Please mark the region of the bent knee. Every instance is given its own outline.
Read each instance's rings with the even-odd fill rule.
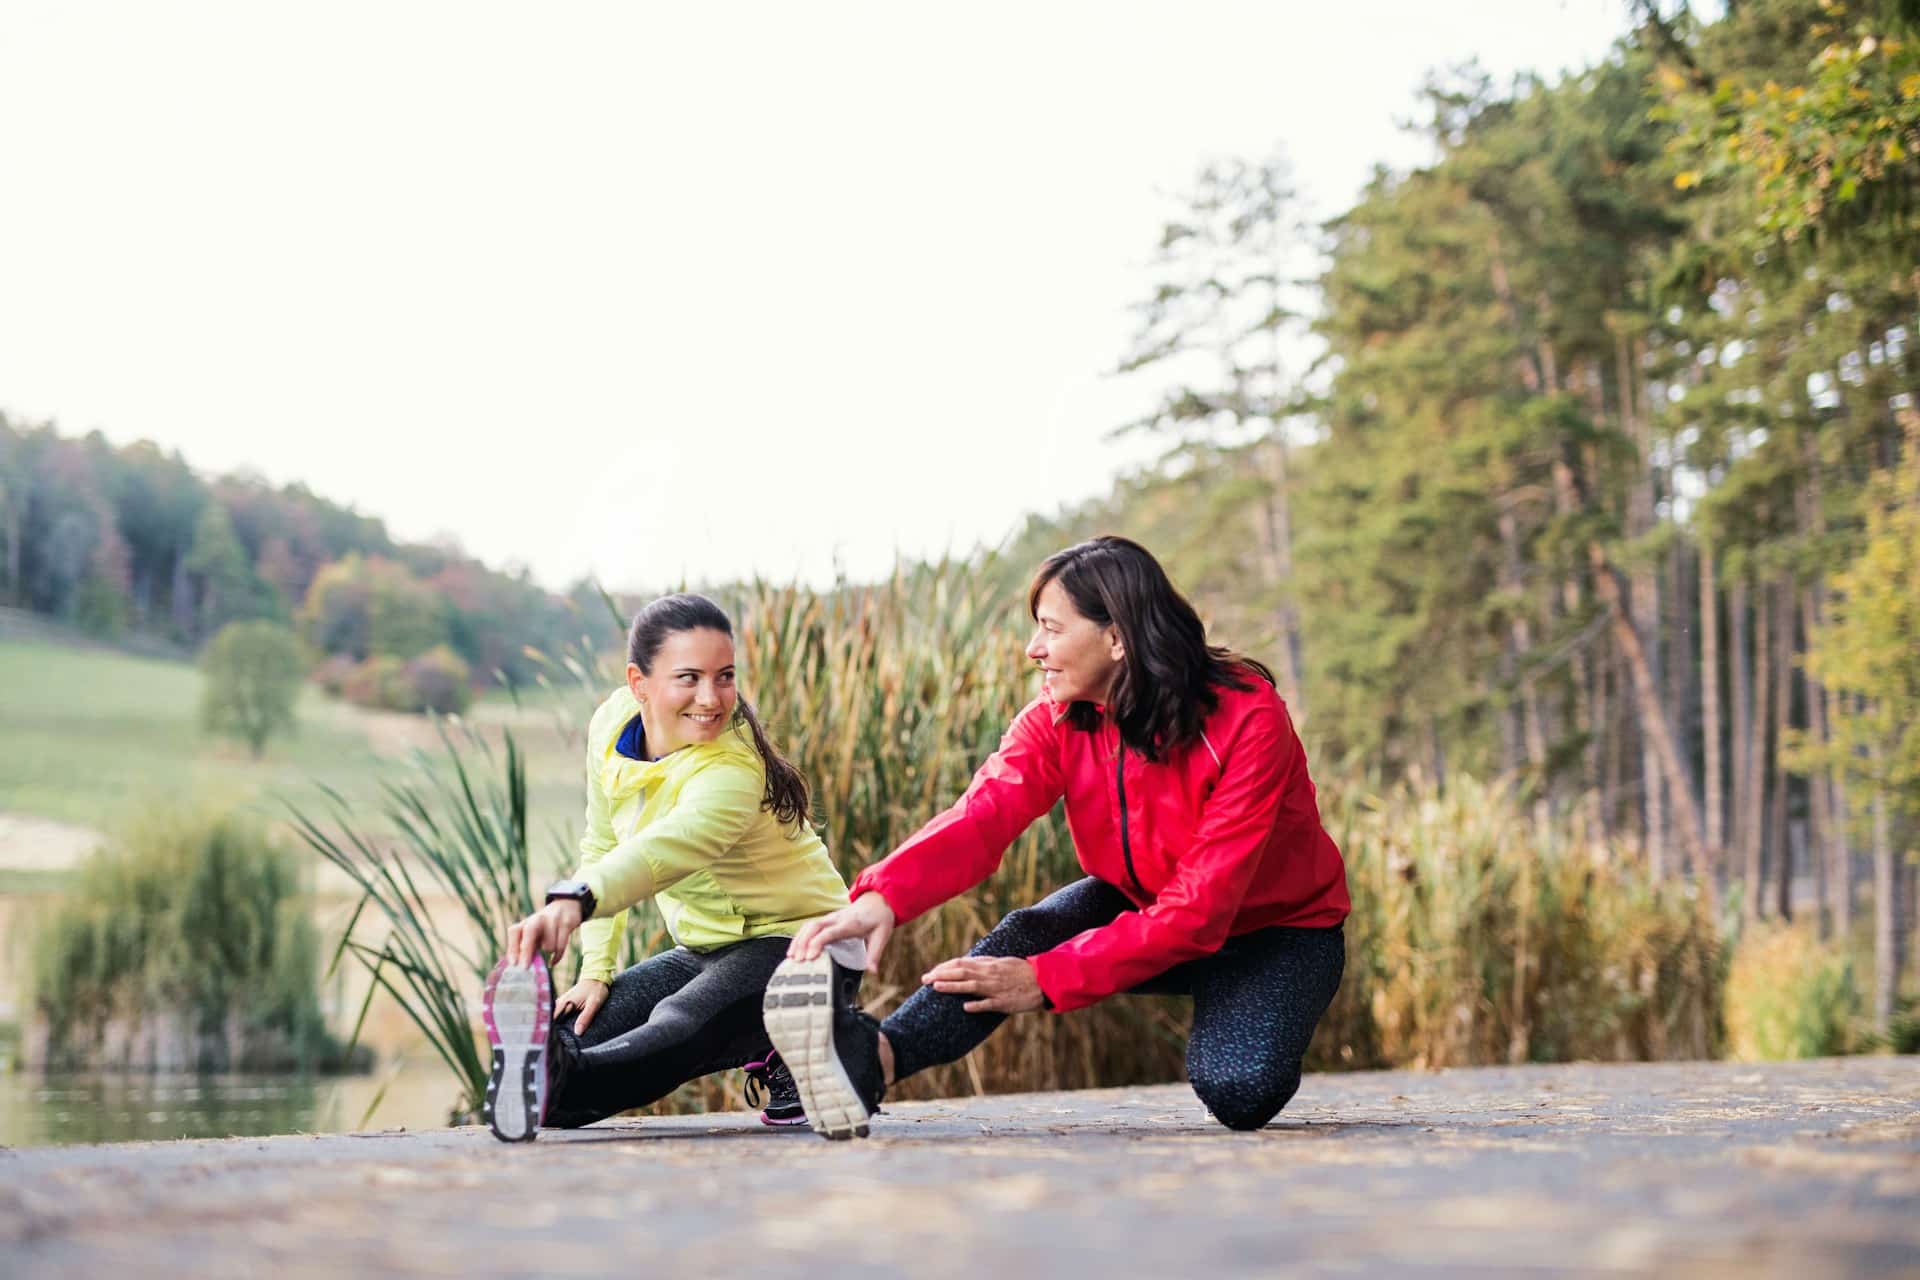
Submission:
[[[1261,1128],[1274,1118],[1297,1093],[1301,1077],[1297,1068],[1289,1072],[1257,1072],[1237,1071],[1207,1072],[1194,1075],[1191,1081],[1196,1095],[1218,1121],[1230,1129],[1243,1131]]]

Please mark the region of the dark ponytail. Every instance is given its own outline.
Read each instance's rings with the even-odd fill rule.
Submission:
[[[712,601],[698,594],[684,593],[658,597],[636,613],[629,631],[627,660],[647,674],[667,637],[684,631],[711,629],[733,638],[733,627],[726,613]],[[806,819],[810,811],[809,789],[803,774],[772,745],[749,698],[738,693],[734,722],[745,723],[765,767],[766,783],[761,806],[783,824],[794,825]]]

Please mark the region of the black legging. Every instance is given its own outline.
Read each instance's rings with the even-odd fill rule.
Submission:
[[[1344,967],[1343,929],[1273,927],[1230,938],[1218,953],[1182,963],[1132,989],[1128,994],[1191,994],[1194,1008],[1187,1054],[1188,1077],[1196,1093],[1217,1119],[1232,1129],[1255,1129],[1269,1122],[1295,1094],[1300,1082],[1302,1060],[1314,1030],[1337,990]],[[1089,877],[1062,888],[1036,905],[1011,912],[968,953],[977,956],[1034,956],[1136,908],[1117,888]],[[923,986],[881,1025],[893,1048],[897,1078],[963,1057],[1001,1024],[1005,1014],[964,1012],[963,1004],[974,997],[945,994]]]
[[[763,995],[769,978],[787,952],[789,937],[761,937],[700,953],[678,948],[652,957],[613,977],[606,1000],[585,1033],[576,1038],[581,1051],[565,1077],[543,1123],[550,1127],[575,1128],[654,1101],[690,1080],[765,1058],[771,1047],[762,1022]],[[555,1036],[570,1040],[577,1013],[567,1013],[555,1020]]]

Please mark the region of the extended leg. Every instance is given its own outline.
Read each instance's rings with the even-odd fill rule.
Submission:
[[[764,1056],[768,1045],[759,1007],[768,978],[786,952],[788,938],[762,938],[745,941],[705,955],[674,951],[690,972],[686,982],[655,1000],[637,1026],[626,1016],[596,1037],[599,1019],[589,1028],[550,1125],[573,1127],[655,1101],[688,1081]],[[636,991],[635,1009],[646,993]]]
[[[928,1067],[956,1061],[983,1041],[1006,1019],[1002,1013],[967,1013],[963,1007],[970,997],[941,993],[923,986],[882,1023],[881,1030],[893,1049],[896,1080]],[[1086,878],[1060,889],[1037,904],[1012,911],[968,952],[973,956],[1026,957],[1040,954],[1088,929],[1107,923],[1132,906],[1121,892],[1098,879]]]

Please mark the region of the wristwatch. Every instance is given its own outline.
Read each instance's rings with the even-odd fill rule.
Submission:
[[[580,903],[582,921],[593,918],[597,904],[594,893],[586,882],[577,880],[562,880],[551,885],[545,894],[545,903],[551,903],[557,900],[574,900]]]

